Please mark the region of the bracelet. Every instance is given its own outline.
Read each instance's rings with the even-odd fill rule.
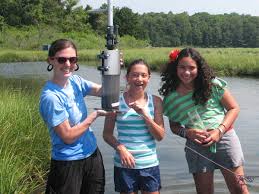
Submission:
[[[218,126],[223,126],[226,131],[227,129],[227,127],[222,123]]]
[[[177,135],[184,138],[188,138],[186,136],[186,128],[182,127],[180,127],[178,131]]]
[[[215,129],[219,130],[220,134],[220,138],[221,137],[224,135],[224,131],[222,129],[218,128]]]

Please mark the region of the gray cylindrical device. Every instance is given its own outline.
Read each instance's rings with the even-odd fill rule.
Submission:
[[[103,88],[102,95],[102,109],[107,110],[113,110],[112,103],[115,103],[119,101],[120,85],[120,53],[118,49],[114,49],[116,50],[107,50],[103,51],[100,57],[102,60],[102,66],[98,68],[102,73],[102,90]]]

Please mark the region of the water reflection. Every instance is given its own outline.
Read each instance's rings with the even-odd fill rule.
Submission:
[[[229,88],[239,103],[241,111],[240,115],[235,124],[235,128],[241,142],[245,156],[246,162],[245,166],[246,174],[251,176],[255,176],[259,175],[259,152],[257,147],[259,136],[258,128],[259,124],[259,97],[259,80],[250,78],[223,78],[228,82]],[[163,190],[162,188],[161,194],[183,193],[188,194],[195,193],[195,187],[191,176],[188,172],[183,150],[184,146],[184,140],[172,134],[169,128],[167,119],[165,117],[166,135],[164,140],[158,143],[158,153],[160,160],[160,164]],[[0,77],[3,77],[21,88],[28,87],[35,87],[35,85],[43,85],[44,81],[51,77],[51,72],[46,71],[47,63],[45,62],[32,62],[28,63],[22,63],[0,64]],[[107,181],[106,186],[106,193],[110,194],[114,193],[113,182],[113,150],[102,140],[102,132],[104,119],[99,117],[93,125],[93,128],[98,139],[98,144],[102,152],[105,164]],[[77,73],[85,78],[98,83],[101,83],[101,77],[100,72],[97,71],[96,66],[90,67],[82,65]],[[228,193],[224,180],[221,174],[218,171],[215,175],[215,193]],[[153,72],[147,90],[158,95],[158,91],[160,80],[159,74]],[[100,107],[100,99],[93,97],[87,97],[86,100],[87,105],[91,111],[96,107]],[[257,178],[250,185],[250,193],[255,194],[259,189],[259,179]],[[125,89],[125,72],[123,69],[121,76],[121,90]],[[30,81],[24,82],[20,80],[30,78]]]

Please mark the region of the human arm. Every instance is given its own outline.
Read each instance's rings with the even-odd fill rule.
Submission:
[[[136,103],[134,104],[132,104],[133,109],[143,116],[144,119],[146,124],[148,127],[149,131],[156,140],[161,141],[164,137],[165,132],[164,125],[163,115],[162,100],[157,96],[153,96],[154,106],[154,119],[152,119],[145,109],[141,106]]]
[[[92,83],[92,85],[91,89],[89,93],[89,95],[94,96],[99,96],[99,98],[102,94],[102,85],[96,84],[97,83]]]
[[[228,129],[231,128],[231,127],[238,116],[240,110],[239,106],[237,102],[233,96],[227,88],[226,90],[225,88],[224,93],[220,101],[222,105],[226,111],[225,115],[223,120],[217,128],[217,130],[213,130],[209,131],[210,135],[205,141],[210,142],[205,145],[210,145],[213,143],[220,141],[221,138]]]
[[[99,110],[98,110],[93,112],[84,120],[84,121],[78,124],[71,127],[70,123],[69,123],[68,119],[67,119],[58,125],[54,127],[54,129],[55,131],[66,144],[71,144],[85,132],[95,120],[98,116],[104,116],[109,113],[105,112],[107,111]]]
[[[128,168],[133,168],[135,165],[135,160],[133,156],[122,143],[119,142],[113,134],[114,132],[115,123],[116,117],[116,113],[112,113],[114,114],[107,115],[105,119],[103,134],[103,138],[105,142],[106,142],[118,152],[120,156],[120,158],[122,165]]]
[[[203,144],[204,140],[207,136],[206,137],[207,133],[208,132],[204,131],[205,130],[191,128],[187,129],[184,127],[180,125],[180,123],[169,120],[169,123],[171,131],[175,134],[182,137],[190,140],[195,142],[199,144]]]

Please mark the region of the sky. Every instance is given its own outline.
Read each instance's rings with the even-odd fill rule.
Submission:
[[[141,13],[156,12],[162,12],[167,13],[170,11],[174,13],[179,13],[186,12],[190,15],[200,12],[207,12],[210,14],[217,14],[232,13],[234,12],[240,14],[248,14],[254,16],[259,16],[259,0],[112,0],[112,4],[116,7],[126,7],[131,8],[133,12],[143,14]],[[107,3],[107,0],[80,0],[78,4],[84,6],[87,4],[95,9],[100,7],[103,3]]]

